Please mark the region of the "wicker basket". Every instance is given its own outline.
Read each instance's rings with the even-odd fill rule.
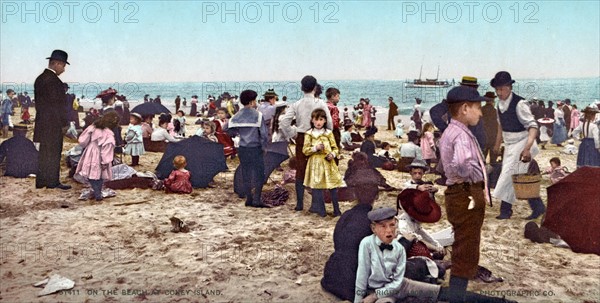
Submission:
[[[512,176],[513,185],[517,199],[523,199],[538,198],[540,197],[541,175],[539,174],[517,174]]]

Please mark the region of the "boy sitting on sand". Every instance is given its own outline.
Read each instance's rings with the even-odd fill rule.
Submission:
[[[374,234],[366,237],[360,242],[354,303],[371,303],[385,297],[385,302],[395,302],[410,297],[426,298],[428,302],[449,301],[449,291],[447,287],[415,281],[404,277],[406,261],[406,254],[404,248],[396,239],[397,224],[396,211],[392,208],[387,207],[376,209],[368,212],[367,216],[371,223],[371,228]],[[485,296],[470,292],[466,292],[463,302],[512,302],[503,299]]]
[[[425,161],[418,159],[414,159],[411,164],[407,166],[411,177],[412,178],[404,183],[404,189],[417,189],[421,191],[428,191],[433,199],[434,195],[438,190],[431,181],[423,181],[423,176],[429,171],[429,167]]]

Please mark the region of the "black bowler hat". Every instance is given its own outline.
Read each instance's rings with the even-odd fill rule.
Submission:
[[[492,87],[496,88],[497,87],[509,85],[515,83],[514,79],[513,81],[511,77],[511,76],[508,72],[504,71],[499,71],[491,81],[490,83]]]
[[[477,102],[486,101],[486,98],[480,95],[478,91],[466,86],[456,86],[449,91],[447,95],[447,103],[449,104],[461,102]]]
[[[46,58],[46,59],[62,61],[63,62],[70,65],[70,63],[66,60],[68,59],[68,55],[65,51],[61,50],[54,50],[51,55],[50,57]]]

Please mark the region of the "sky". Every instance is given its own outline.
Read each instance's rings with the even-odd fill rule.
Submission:
[[[464,2],[422,1],[149,1],[0,1],[0,83],[32,83],[47,64],[47,58],[54,48],[68,51],[70,65],[61,77],[64,82],[193,82],[216,81],[296,81],[309,73],[320,79],[345,80],[393,80],[418,78],[422,66],[422,78],[436,78],[439,69],[439,79],[459,78],[463,75],[471,75],[484,79],[492,78],[497,71],[506,70],[519,79],[600,77],[600,1],[472,1]]]

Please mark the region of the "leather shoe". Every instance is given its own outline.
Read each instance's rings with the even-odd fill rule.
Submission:
[[[65,184],[60,183],[56,186],[49,186],[46,188],[56,188],[64,190],[68,190],[72,188],[72,186]]]

